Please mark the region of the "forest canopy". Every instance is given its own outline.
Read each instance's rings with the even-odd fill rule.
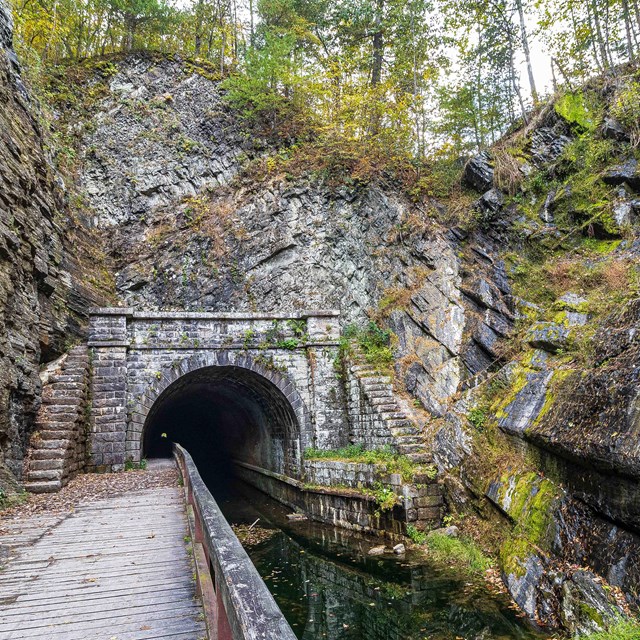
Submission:
[[[597,72],[615,72],[621,65],[636,58],[640,49],[640,8],[637,0],[200,0],[172,3],[167,0],[13,0],[18,54],[32,74],[48,66],[92,56],[136,50],[153,50],[206,59],[222,81],[229,100],[253,123],[288,140],[321,139],[348,155],[350,144],[364,145],[369,156],[400,157],[416,164],[433,157],[456,158],[492,144],[514,123],[524,122],[549,88],[536,86],[532,59],[544,52],[551,90],[581,82]]]

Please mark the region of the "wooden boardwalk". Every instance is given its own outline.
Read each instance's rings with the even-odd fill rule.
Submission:
[[[188,547],[188,530],[182,490],[176,487],[149,489],[109,499],[82,504],[69,516],[42,516],[1,523],[8,534],[1,538],[0,575],[0,640],[28,639],[39,640],[200,640],[207,637],[202,606],[195,593],[194,571]]]

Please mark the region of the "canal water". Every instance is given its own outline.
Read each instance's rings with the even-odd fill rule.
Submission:
[[[482,577],[472,577],[446,564],[425,560],[422,554],[409,552],[403,556],[370,556],[366,553],[381,540],[309,521],[289,521],[286,517],[290,510],[240,481],[231,484],[210,486],[216,500],[230,523],[246,530],[259,518],[250,535],[259,527],[258,540],[245,545],[250,556],[298,638],[302,640],[490,640],[516,639],[531,640],[542,638],[517,614],[507,596],[492,590]]]

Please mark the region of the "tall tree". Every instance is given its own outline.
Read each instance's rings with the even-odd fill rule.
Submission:
[[[516,4],[519,16],[522,44],[523,50],[525,57],[530,88],[532,98],[535,104],[539,103],[539,98],[534,77],[531,59],[526,23],[525,14],[522,0],[516,0]]]

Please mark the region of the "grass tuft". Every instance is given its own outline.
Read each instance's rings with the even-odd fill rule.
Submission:
[[[432,532],[426,537],[426,544],[432,556],[441,561],[451,561],[456,563],[474,573],[480,573],[485,571],[492,566],[492,561],[475,544],[470,538],[454,538],[443,534]]]
[[[590,634],[586,636],[583,636],[583,640],[640,640],[640,621],[636,620],[621,620],[605,631]]]
[[[399,473],[405,482],[410,482],[418,471],[426,472],[406,457],[395,452],[391,447],[387,446],[377,449],[367,450],[360,444],[353,444],[339,449],[331,450],[308,448],[304,451],[304,459],[309,460],[334,460],[368,464],[384,465],[387,473]],[[426,474],[435,476],[435,470],[427,469]]]

